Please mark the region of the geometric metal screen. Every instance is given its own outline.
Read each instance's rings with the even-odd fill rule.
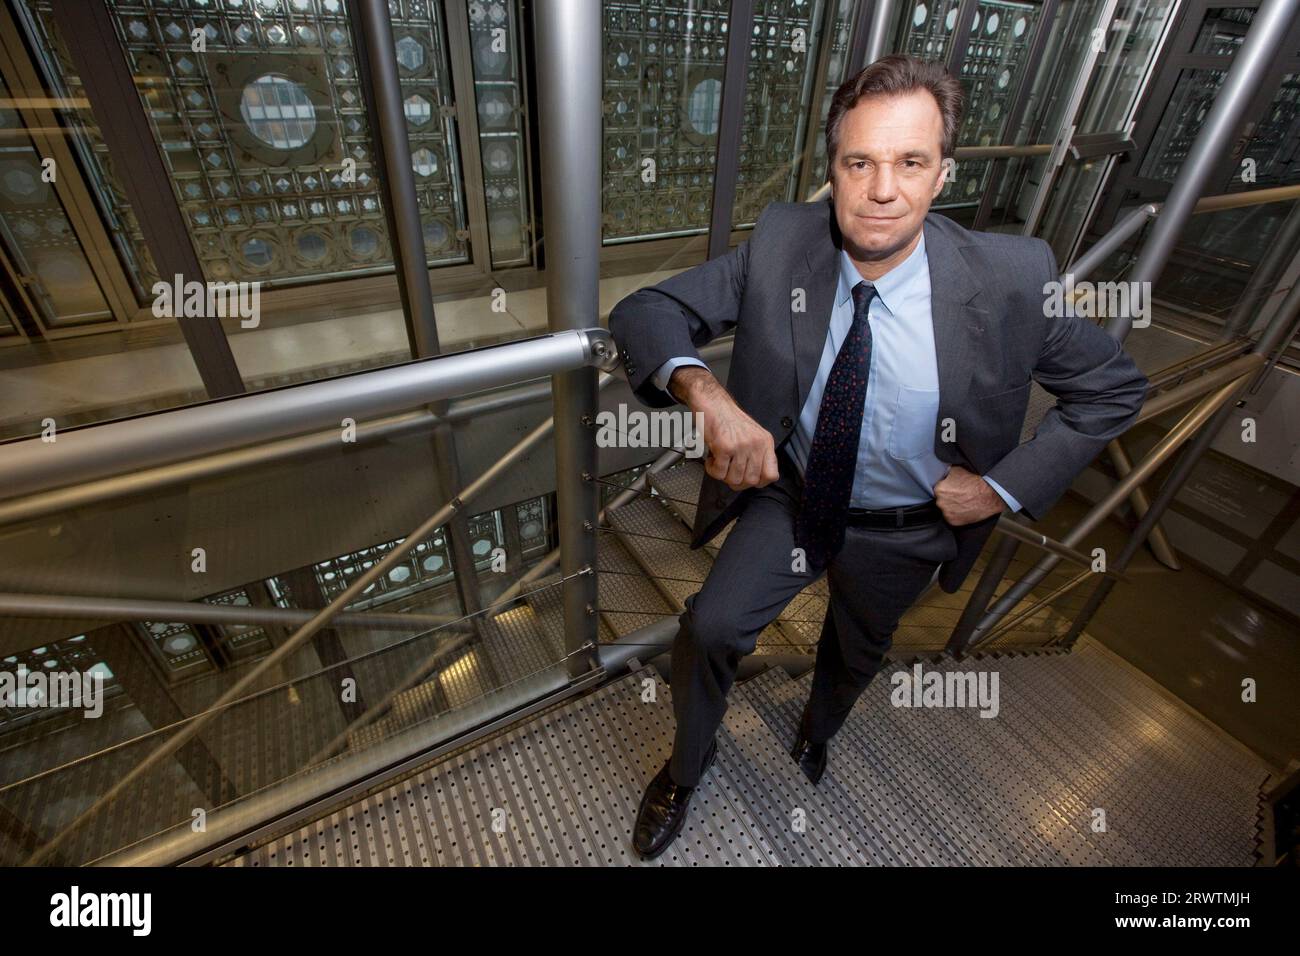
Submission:
[[[653,238],[707,230],[709,223],[729,11],[729,0],[700,0],[694,3],[662,3],[655,0],[604,0],[603,165],[604,240]],[[646,173],[645,160],[653,160],[653,169]]]
[[[839,0],[830,27],[831,46],[826,76],[821,93],[817,132],[808,183],[810,192],[820,187],[827,179],[827,158],[824,133],[831,100],[840,85],[848,79],[846,75],[854,16],[857,5],[855,0]]]
[[[604,0],[603,205],[605,242],[701,233],[709,227],[730,13],[728,0],[665,3],[654,0]],[[824,0],[771,0],[756,5],[748,63],[734,221],[749,223],[773,199],[793,199],[799,172],[791,160],[799,154],[808,119]]]
[[[822,0],[787,0],[755,4],[754,27],[750,45],[733,222],[738,226],[752,224],[767,204],[774,201],[795,201],[800,171],[793,160],[801,154],[811,112],[824,6]]]
[[[496,267],[528,264],[532,259],[532,214],[529,202],[527,120],[524,96],[521,32],[518,4],[492,0],[466,0],[485,199],[492,265]]]
[[[463,202],[464,186],[454,124],[453,94],[446,35],[441,4],[420,0],[392,0],[388,3],[394,38],[400,85],[427,259],[430,265],[469,261],[467,218]]]
[[[391,256],[347,9],[343,0],[183,0],[167,4],[108,0],[121,50],[103,50],[106,56],[126,55],[175,195],[207,280],[299,281],[391,269]],[[404,89],[429,100],[432,122],[409,128],[430,264],[466,260],[463,205],[447,146],[448,119],[440,113],[448,83],[444,47],[427,39],[440,30],[420,2],[415,29],[394,28]],[[52,17],[52,0],[23,0],[32,17],[47,68],[74,99],[85,96],[65,54]],[[93,142],[87,152],[99,166],[100,201],[115,217],[129,216],[120,180],[131,171],[107,165],[103,149]],[[93,118],[83,109],[85,127],[93,132]],[[195,50],[195,31],[200,31],[203,49]]]
[[[967,94],[967,105],[957,140],[959,146],[1002,145],[1010,104],[1020,82],[1033,79],[1022,76],[1031,40],[1037,27],[1041,8],[1033,4],[1000,0],[981,0],[976,10],[959,76]],[[919,0],[910,9],[900,51],[932,61],[945,59],[957,20],[958,3],[935,0]],[[959,163],[957,176],[947,183],[934,205],[944,207],[975,205],[980,201],[993,160],[967,160]]]

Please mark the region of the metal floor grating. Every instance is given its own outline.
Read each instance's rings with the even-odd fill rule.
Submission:
[[[526,602],[533,612],[549,651],[556,661],[565,654],[565,641],[561,579],[557,572],[540,579],[530,587],[526,597]],[[616,634],[602,618],[599,624],[599,640],[611,640]]]
[[[675,616],[677,612],[616,535],[605,533],[598,540],[597,567],[597,586],[601,613],[616,634],[622,636],[667,616]]]
[[[642,791],[670,752],[673,726],[670,689],[648,668],[553,709],[324,819],[233,859],[230,865],[1252,865],[1257,797],[1268,771],[1261,762],[1121,660],[1085,638],[1075,654],[1003,654],[965,663],[932,662],[926,670],[997,670],[1000,681],[1000,715],[986,720],[970,709],[907,709],[890,705],[890,665],[865,693],[831,747],[829,767],[819,786],[812,788],[787,753],[809,689],[810,674],[795,682],[778,668],[734,687],[719,740],[719,757],[697,793],[684,832],[663,857],[645,864],[630,849],[630,836]],[[1107,832],[1092,832],[1094,807],[1106,810]]]
[[[563,658],[563,652],[553,648],[539,636],[544,633],[532,608],[525,604],[503,611],[493,616],[480,618],[480,626],[483,637],[481,645],[486,651],[503,684],[511,683],[541,672]]]
[[[546,713],[494,739],[283,838],[234,859],[229,865],[396,865],[417,864],[520,865],[640,865],[630,846],[630,835],[643,789],[670,753],[672,729],[671,699],[666,686],[647,668],[585,697]],[[763,865],[779,862],[769,838],[743,804],[737,806],[729,796],[742,791],[727,769],[738,759],[736,747],[724,732],[717,763],[700,786],[689,822],[673,848],[652,865]],[[643,699],[648,686],[656,689],[656,700]]]

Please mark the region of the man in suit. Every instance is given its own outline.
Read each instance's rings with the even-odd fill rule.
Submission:
[[[677,725],[672,756],[645,791],[634,832],[634,847],[647,859],[662,853],[683,826],[692,792],[716,754],[715,737],[741,657],[753,652],[758,635],[803,588],[826,573],[830,600],[817,650],[813,686],[791,754],[815,784],[826,768],[829,741],[883,662],[899,619],[936,576],[944,591],[957,591],[1004,508],[1041,518],[1103,447],[1133,422],[1148,382],[1116,340],[1090,321],[1047,317],[1044,284],[1059,280],[1052,249],[1037,238],[970,232],[928,208],[942,189],[962,111],[962,86],[940,65],[889,55],[843,84],[832,100],[826,128],[830,200],[768,205],[747,240],[731,252],[621,300],[608,320],[631,387],[641,402],[656,408],[679,402],[702,415],[707,456],[691,545],[697,549],[736,519],[701,590],[687,599],[672,653],[671,682]],[[727,387],[715,380],[696,349],[731,328],[735,333]],[[1031,440],[1018,444],[1033,378],[1058,399]]]

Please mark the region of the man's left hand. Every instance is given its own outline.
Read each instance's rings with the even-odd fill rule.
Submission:
[[[934,486],[935,500],[945,519],[950,525],[961,525],[973,523],[1002,512],[1006,506],[1004,501],[992,487],[980,476],[954,464],[948,474]]]

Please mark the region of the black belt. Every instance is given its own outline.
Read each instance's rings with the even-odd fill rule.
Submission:
[[[849,508],[846,518],[846,524],[858,527],[865,527],[878,530],[898,530],[931,525],[943,520],[942,513],[934,501],[930,500],[919,504],[874,510]]]

